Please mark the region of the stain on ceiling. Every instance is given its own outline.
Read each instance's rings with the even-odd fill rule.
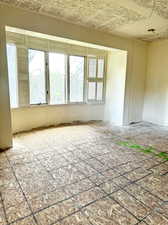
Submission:
[[[125,37],[131,37],[135,38],[149,41],[154,40],[160,38],[168,38],[168,0],[102,0],[36,0],[0,0],[0,3],[6,4],[25,9],[38,13],[54,17],[61,20],[67,21],[76,24],[94,29],[113,34]],[[156,30],[153,32],[147,31],[152,28]]]

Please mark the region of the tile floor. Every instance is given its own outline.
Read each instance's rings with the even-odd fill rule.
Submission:
[[[141,145],[151,145],[159,151],[168,151],[168,129],[147,123],[141,123],[122,128],[113,126],[112,127],[99,123],[91,123],[93,124],[77,125],[53,128],[19,134],[14,137],[14,147],[6,152],[0,153],[0,225],[6,225],[10,224],[17,225],[88,225],[164,225],[168,224],[168,161],[125,147],[117,145],[118,141],[128,140]]]

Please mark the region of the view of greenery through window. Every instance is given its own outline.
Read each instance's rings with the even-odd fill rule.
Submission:
[[[65,103],[66,89],[65,90],[66,84],[66,57],[64,54],[54,53],[49,53],[49,74],[50,92],[50,104],[63,104]]]
[[[46,52],[38,50],[28,49],[29,80],[29,94],[30,104],[57,104],[76,103],[80,103],[85,101],[84,95],[84,91],[88,92],[88,101],[97,101],[101,102],[103,99],[103,90],[104,68],[104,59],[102,58],[91,57],[86,58],[88,62],[88,74],[87,81],[88,85],[86,90],[85,89],[85,56],[78,56],[68,55],[60,53],[56,53]],[[16,46],[13,44],[7,44],[7,50],[8,64],[9,78],[10,100],[12,108],[18,107],[18,90],[17,67],[17,61]]]
[[[45,55],[43,51],[31,50],[30,48],[29,53],[29,82],[30,100],[30,104],[42,104],[46,103],[46,90],[45,71]]]
[[[74,56],[70,56],[70,102],[83,102],[84,82],[84,57]]]

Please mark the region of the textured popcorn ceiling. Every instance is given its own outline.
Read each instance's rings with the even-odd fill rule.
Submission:
[[[134,37],[139,39],[148,40],[152,40],[160,38],[168,38],[168,0],[103,0],[36,0],[0,0],[0,3],[8,4],[13,6],[30,10],[37,13],[55,17],[62,20],[66,21],[98,30],[122,36],[130,37]],[[157,32],[153,33],[149,33],[147,30],[151,28],[155,28]]]

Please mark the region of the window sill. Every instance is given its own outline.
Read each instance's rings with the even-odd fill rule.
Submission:
[[[76,106],[83,105],[81,106],[86,105],[103,105],[106,103],[102,102],[90,102],[86,103],[76,103],[60,104],[52,104],[54,105],[47,104],[27,105],[22,106],[15,108],[11,108],[11,110],[15,110],[27,108],[34,108],[49,107],[62,107],[67,106],[65,107],[72,106]]]

